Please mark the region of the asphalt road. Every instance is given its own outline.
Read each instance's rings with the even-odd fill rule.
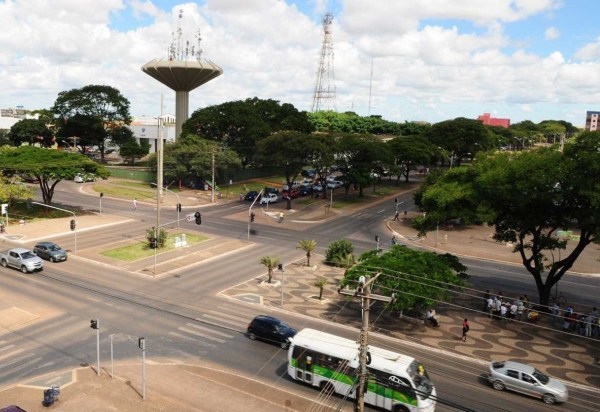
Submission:
[[[72,259],[65,263],[50,265],[39,275],[27,275],[8,269],[1,269],[0,290],[16,301],[25,301],[44,310],[47,318],[42,322],[0,335],[0,382],[2,387],[48,372],[96,362],[96,341],[94,331],[89,328],[89,319],[101,318],[101,357],[104,367],[110,356],[110,334],[114,334],[115,362],[136,361],[140,356],[136,340],[142,336],[148,338],[148,357],[165,361],[199,363],[206,359],[311,396],[315,396],[315,390],[290,380],[285,373],[286,353],[271,345],[248,340],[242,333],[256,311],[254,307],[216,297],[216,293],[232,285],[263,274],[264,270],[258,263],[258,257],[267,254],[280,256],[285,263],[303,258],[303,253],[295,248],[299,239],[313,238],[318,241],[320,254],[334,239],[347,238],[354,243],[358,252],[373,248],[375,234],[384,235],[384,222],[393,214],[394,204],[372,206],[339,219],[311,226],[299,232],[291,232],[284,226],[255,226],[257,234],[252,236],[253,246],[236,253],[235,258],[218,258],[170,276],[153,279],[135,276]],[[437,411],[458,410],[462,407],[484,411],[596,410],[590,394],[571,389],[572,401],[561,407],[548,407],[537,400],[510,393],[499,393],[490,388],[482,378],[486,368],[478,363],[386,338],[374,337],[374,344],[412,355],[424,362],[437,388],[440,401]],[[134,215],[128,202],[103,199],[102,211],[135,217],[137,221],[127,226],[127,234],[119,226],[78,234],[79,250],[103,244],[108,244],[143,231],[155,222],[155,210],[142,205]],[[475,287],[503,290],[518,288],[531,296],[536,296],[531,278],[518,266],[479,261],[467,261]],[[246,205],[236,204],[203,208],[203,225],[197,228],[205,232],[236,238],[245,238],[247,223],[225,218]],[[298,328],[312,327],[354,338],[357,332],[341,326],[298,317],[293,314],[267,310]],[[590,279],[577,277],[565,291],[583,303],[594,302],[598,285]],[[55,201],[96,209],[99,200],[68,191],[57,191]],[[175,219],[176,211],[163,211],[162,219]]]

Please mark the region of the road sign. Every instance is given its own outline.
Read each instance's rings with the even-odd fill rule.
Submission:
[[[191,222],[195,220],[195,214],[193,213],[191,214],[187,214],[186,216],[186,220],[189,222]]]

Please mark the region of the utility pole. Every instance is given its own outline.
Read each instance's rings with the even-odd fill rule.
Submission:
[[[211,161],[212,167],[211,165],[212,173],[212,178],[211,176],[212,182],[211,199],[211,203],[215,203],[215,148],[213,147],[211,151]]]
[[[372,286],[381,273],[377,273],[374,277],[368,280],[363,276],[359,277],[358,286],[355,290],[338,289],[338,293],[349,296],[356,297],[361,299],[362,315],[362,322],[359,341],[359,379],[356,391],[356,395],[355,412],[364,412],[364,397],[367,380],[367,366],[370,362],[370,356],[368,350],[369,309],[370,311],[371,300],[387,302],[393,302],[394,296],[390,297],[379,295],[375,295],[371,294],[371,290]]]

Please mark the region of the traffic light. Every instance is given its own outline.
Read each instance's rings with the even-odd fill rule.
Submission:
[[[195,222],[197,225],[201,225],[201,216],[200,212],[197,212],[194,214],[195,218]]]
[[[70,224],[70,228],[73,232],[75,230],[76,226],[76,221],[73,219],[71,219]]]
[[[254,222],[255,218],[255,213],[251,213],[250,216],[250,221],[253,222]]]
[[[157,247],[157,241],[155,237],[151,237],[149,240],[150,244],[150,248],[152,249],[156,249]]]
[[[375,237],[375,241],[378,242],[380,241],[380,238],[377,234]]]
[[[180,203],[179,202],[176,206],[176,208],[177,212],[181,212],[182,208]]]
[[[103,192],[100,192],[99,196],[100,196],[101,199],[104,195]]]
[[[278,270],[283,271],[283,266],[280,262],[280,264],[278,264]]]
[[[146,338],[142,337],[138,339],[138,347],[143,350],[147,349],[146,348],[146,344],[145,339]]]
[[[1,215],[6,215],[7,211],[8,204],[1,204]]]
[[[93,319],[91,320],[90,321],[90,327],[93,329],[99,329],[99,320],[97,319]]]

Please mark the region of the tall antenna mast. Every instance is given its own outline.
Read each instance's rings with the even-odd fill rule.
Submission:
[[[323,19],[323,41],[321,49],[319,65],[317,73],[317,79],[314,91],[313,98],[312,112],[317,112],[323,110],[327,110],[336,111],[336,94],[334,70],[333,60],[334,56],[333,47],[332,32],[331,28],[333,17],[331,13],[326,13]]]

